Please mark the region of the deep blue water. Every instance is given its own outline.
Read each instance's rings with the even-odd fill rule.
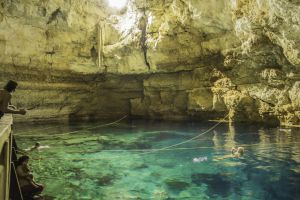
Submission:
[[[163,122],[133,121],[115,124],[111,126],[103,126],[94,129],[90,128],[106,122],[70,124],[17,125],[15,133],[19,146],[24,149],[39,141],[41,145],[51,147],[29,152],[31,159],[30,163],[37,181],[41,182],[46,186],[45,195],[51,196],[55,199],[64,200],[90,199],[95,200],[134,199],[164,199],[168,200],[177,199],[197,199],[278,200],[300,200],[300,128],[269,127],[257,125],[237,124],[230,125],[226,123],[221,124],[212,131],[200,136],[195,140],[169,149],[159,150],[168,146],[180,143],[203,133],[216,123],[186,122]],[[245,155],[239,159],[231,157],[231,148],[239,146],[245,147]],[[66,133],[79,130],[78,132],[67,134]],[[201,162],[194,162],[196,157]],[[158,149],[153,152],[149,149]]]

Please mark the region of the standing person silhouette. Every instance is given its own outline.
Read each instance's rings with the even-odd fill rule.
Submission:
[[[26,114],[26,110],[24,109],[17,109],[15,106],[11,105],[11,103],[12,93],[15,91],[18,84],[15,81],[9,80],[2,90],[0,90],[0,119],[5,113],[18,114],[24,115]]]

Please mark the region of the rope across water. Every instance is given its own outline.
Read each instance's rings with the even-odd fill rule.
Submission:
[[[113,122],[105,124],[101,124],[96,126],[93,126],[78,130],[74,131],[67,132],[59,134],[43,135],[28,135],[18,134],[14,134],[14,136],[23,137],[47,137],[60,136],[67,135],[80,132],[86,130],[90,130],[102,127],[110,126],[116,124],[126,118],[127,118],[128,115],[126,115],[121,118]],[[44,131],[46,129],[45,127]]]
[[[213,130],[222,123],[223,123],[223,122],[228,116],[228,115],[226,116],[216,124],[207,130],[190,139],[184,141],[179,143],[175,144],[169,146],[154,150],[152,150],[148,152],[140,153],[143,154],[147,154],[159,151],[167,150],[168,149],[179,146],[183,144],[185,144],[194,140]]]
[[[120,153],[125,152],[130,152],[137,153],[133,155],[142,155],[159,152],[160,151],[171,151],[186,150],[207,149],[218,149],[218,148],[222,149],[225,147],[208,147],[200,146],[202,147],[180,148],[173,148],[196,140],[200,137],[210,132],[220,125],[228,116],[227,114],[224,118],[210,128],[203,132],[191,138],[181,142],[168,146],[162,148],[152,149],[117,149],[99,150],[99,152],[116,152]],[[64,133],[60,134],[50,135],[41,135],[44,137],[49,137],[66,135],[83,131],[84,130],[89,130],[97,128],[102,127],[108,126],[116,124],[121,121],[127,117],[127,115],[113,122],[90,127],[83,129],[78,130]],[[61,160],[98,160],[98,158],[71,158],[69,159],[65,158]],[[262,145],[260,144],[252,144],[250,145],[240,145],[238,146],[244,147],[248,147]],[[171,131],[151,131],[149,132],[143,132],[146,133],[154,133],[169,132],[173,132]],[[270,145],[281,145],[290,144],[292,143],[270,143]],[[32,137],[36,135],[19,135],[17,136],[28,137]],[[55,159],[59,160],[60,159],[56,157],[54,158],[50,158],[48,157],[44,159]],[[123,155],[116,155],[114,157],[120,157]],[[84,151],[80,151],[80,153],[85,153]],[[293,144],[295,143],[296,144],[298,142],[292,142]],[[75,152],[69,152],[72,153],[77,153]],[[262,147],[265,148],[267,147]]]
[[[133,150],[105,150],[103,151],[117,152],[124,152],[128,151],[135,152],[143,152],[136,155],[140,155],[152,153],[160,151],[171,150],[176,150],[172,147],[176,147],[189,142],[193,141],[215,129],[218,126],[229,116],[227,114],[225,117],[213,126],[205,131],[201,133],[196,136],[182,142],[178,143],[172,145],[157,149],[145,149],[139,150],[141,149]],[[105,126],[108,126],[117,123],[127,117],[128,116],[125,116],[120,119],[111,123],[99,125],[99,126],[90,127],[85,129],[69,132],[61,134],[55,134],[60,136],[63,135],[79,132],[85,130],[97,128]],[[187,148],[181,148],[182,150],[185,149],[189,149]],[[27,135],[26,135],[27,137],[29,136]],[[53,136],[52,134],[51,136]],[[32,137],[31,135],[30,137]],[[178,147],[177,149],[179,149]],[[100,150],[102,151],[104,150]]]
[[[119,154],[108,155],[110,154],[96,155],[92,158],[82,157],[66,158],[52,157],[43,157],[39,154],[36,158],[33,157],[34,160],[45,162],[50,159],[50,160],[54,160],[60,162],[78,162],[93,161],[109,159],[117,159],[121,157],[124,157],[124,153],[132,153],[132,156],[142,156],[147,154],[156,153],[164,151],[170,152],[171,151],[179,151],[205,149],[225,149],[227,146],[216,146],[212,147],[210,146],[188,147],[177,147],[179,146],[196,140],[212,131],[220,125],[229,116],[227,115],[222,120],[211,127],[205,131],[191,138],[178,143],[161,148],[153,149],[118,149],[98,150],[102,153],[108,152],[106,153],[115,152]],[[251,147],[258,146],[254,149],[273,149],[275,145],[279,145],[284,148],[289,146],[284,145],[296,144],[300,144],[300,142],[289,142],[285,143],[280,143],[258,144],[250,144],[238,145],[244,147]],[[57,136],[66,135],[83,131],[84,130],[88,130],[112,125],[116,124],[126,118],[128,116],[125,116],[120,119],[110,123],[104,124],[86,128],[80,130],[68,132],[60,134],[54,134]],[[48,179],[64,179],[64,178],[49,176],[37,176],[37,178]],[[152,131],[150,133],[173,132],[171,131]],[[25,137],[33,137],[37,135],[27,136],[29,135],[23,135]],[[77,153],[75,152],[68,152],[67,147],[65,153]],[[50,137],[55,136],[53,135],[48,136],[42,135],[46,137]],[[84,151],[80,151],[80,153],[85,153]],[[175,132],[177,131],[172,131]]]
[[[71,162],[90,161],[96,161],[100,159],[101,158],[62,158],[64,159],[56,158],[47,158],[49,157],[45,158],[45,162],[48,159],[53,159],[57,161],[63,161],[61,162],[67,161]],[[219,149],[224,149],[224,147],[205,147],[201,146],[203,147],[183,148],[176,148],[160,150],[161,149],[151,149],[149,150],[172,151],[179,151],[188,150],[207,149],[212,149],[210,148]],[[274,149],[274,145],[281,145],[300,144],[300,142],[288,142],[286,143],[274,143],[264,144],[264,147],[260,147],[254,149],[260,149]],[[136,149],[138,150],[104,150],[100,152],[131,152],[148,151],[149,149],[140,150]],[[64,180],[66,179],[59,176],[55,176],[51,175],[47,176],[39,176],[38,174],[37,178],[42,179],[54,179],[52,180],[60,179]],[[263,144],[250,144],[248,145],[241,145],[239,146],[246,147],[259,146]],[[116,156],[109,156],[109,159],[118,159],[123,155],[118,155]],[[40,162],[44,158],[39,156],[39,158],[34,158],[32,159],[37,160]],[[142,155],[140,154],[132,154],[135,155]],[[159,151],[154,151],[157,152]]]

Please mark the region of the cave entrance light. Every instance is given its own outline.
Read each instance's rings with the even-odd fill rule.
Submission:
[[[125,7],[128,1],[129,0],[108,0],[108,3],[110,7],[118,9],[121,9]]]

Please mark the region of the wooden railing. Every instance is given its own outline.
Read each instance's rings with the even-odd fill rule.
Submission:
[[[13,120],[11,115],[6,115],[0,119],[0,199],[3,200],[9,200],[10,198],[10,185],[11,165],[12,145],[12,133],[11,135],[12,129],[12,124]]]

